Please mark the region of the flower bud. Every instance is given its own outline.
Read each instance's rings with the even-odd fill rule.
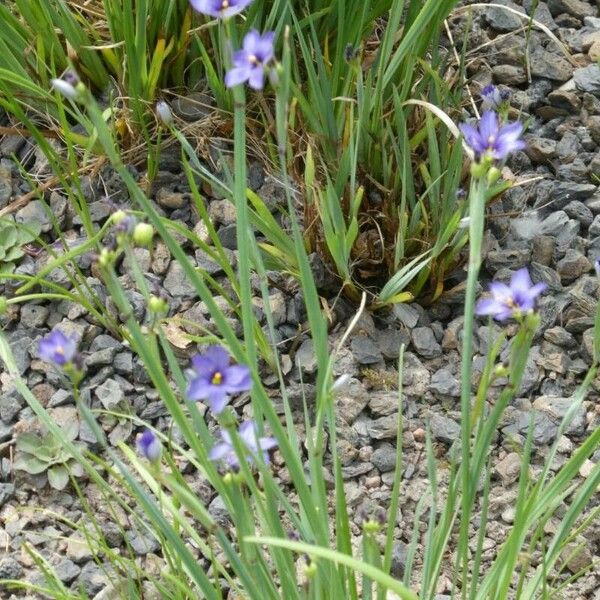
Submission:
[[[173,116],[170,107],[168,103],[164,101],[160,101],[156,103],[155,109],[156,113],[159,120],[162,124],[166,126],[170,126],[173,122]]]
[[[75,86],[68,82],[61,79],[51,79],[52,87],[60,93],[64,97],[72,100],[76,99],[78,95],[78,91]]]
[[[144,223],[138,223],[135,227],[133,231],[133,239],[136,244],[140,246],[144,246],[149,247],[152,243],[153,238],[154,234],[154,229],[150,224]]]
[[[509,373],[509,371],[506,365],[502,364],[499,364],[495,366],[494,371],[494,376],[498,378],[501,378],[508,377]]]
[[[121,210],[117,210],[112,216],[112,220],[115,225],[117,225],[127,218],[127,214],[125,211]]]
[[[107,268],[111,266],[115,260],[115,256],[114,251],[110,250],[107,248],[102,248],[101,252],[97,258],[97,264],[103,268]]]
[[[306,566],[305,571],[305,575],[307,579],[311,579],[315,577],[317,573],[317,567],[315,563],[315,561],[310,561],[310,563]]]
[[[487,182],[490,186],[494,184],[501,176],[501,171],[496,167],[491,167],[488,172],[487,175]]]
[[[169,306],[165,299],[154,295],[149,298],[148,303],[148,307],[149,311],[153,313],[158,314],[167,313]]]
[[[137,447],[139,454],[146,458],[149,462],[156,463],[160,460],[162,453],[162,446],[159,439],[153,431],[147,428],[137,439]]]
[[[471,164],[470,170],[472,177],[479,179],[483,178],[486,174],[488,170],[488,165],[484,162],[476,162]]]

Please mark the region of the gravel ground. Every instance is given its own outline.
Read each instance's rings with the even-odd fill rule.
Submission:
[[[593,319],[600,289],[592,264],[600,255],[600,108],[600,18],[597,3],[580,0],[551,0],[539,3],[534,17],[548,28],[568,50],[568,58],[545,32],[527,29],[515,14],[493,6],[475,10],[469,36],[468,73],[474,98],[483,86],[492,82],[511,91],[512,112],[528,122],[527,149],[510,159],[504,174],[509,180],[528,183],[516,185],[491,207],[484,247],[484,277],[508,280],[514,270],[529,265],[534,280],[549,284],[540,304],[542,323],[529,358],[519,396],[508,408],[497,437],[493,461],[489,530],[485,539],[483,572],[513,522],[520,458],[514,443],[524,439],[532,413],[534,417],[532,472],[539,471],[573,393],[590,363]],[[397,418],[396,366],[400,344],[406,343],[404,393],[404,472],[393,566],[396,577],[404,572],[416,504],[426,492],[425,431],[429,423],[441,465],[460,434],[459,378],[462,311],[460,292],[450,288],[434,306],[398,305],[386,314],[363,314],[339,357],[336,373],[352,376],[339,395],[339,443],[354,534],[359,537],[361,514],[389,504],[394,465]],[[80,337],[88,374],[81,391],[93,407],[126,410],[166,431],[170,423],[164,407],[139,362],[121,341],[102,329],[86,311],[75,304],[43,302],[10,309],[3,322],[20,368],[35,395],[59,423],[72,423],[80,442],[94,448],[93,435],[80,421],[71,395],[63,390],[55,372],[35,357],[36,342],[55,325]],[[31,476],[13,468],[8,449],[18,431],[37,428],[36,420],[5,374],[0,374],[0,548],[0,578],[39,578],[21,544],[28,542],[51,561],[65,585],[83,589],[98,600],[115,597],[106,575],[82,542],[53,515],[84,523],[86,518],[79,499],[69,486],[62,493],[48,488],[46,475]],[[292,400],[301,408],[300,368],[304,372],[305,392],[310,400],[316,363],[311,341],[301,333],[306,316],[296,284],[273,272],[270,303],[277,329]],[[168,298],[172,315],[211,328],[210,315],[160,241],[153,255],[140,248],[135,253],[148,277]],[[174,149],[164,154],[152,194],[159,209],[206,240],[208,235],[191,206],[189,189]],[[49,177],[49,164],[31,142],[17,136],[0,139],[0,209],[29,189],[10,158],[14,152],[40,179]],[[600,525],[596,520],[573,541],[583,550],[568,562],[559,580],[590,566],[590,571],[563,591],[563,599],[600,599]],[[127,540],[144,567],[155,572],[161,569],[160,548],[122,515],[129,539],[125,540],[92,484],[84,487],[111,547],[122,548]],[[559,446],[553,470],[560,468],[587,435],[600,426],[599,380],[594,381],[591,392]],[[84,188],[95,223],[102,224],[117,204],[127,205],[127,192],[108,168],[97,179],[84,178]],[[233,265],[236,261],[235,213],[228,201],[212,196],[208,209]],[[46,193],[54,214],[71,245],[82,241],[82,228],[65,197],[58,190]],[[283,198],[281,187],[256,164],[250,167],[250,186],[276,211]],[[475,334],[474,387],[484,366],[484,354],[501,327],[480,321]],[[340,299],[334,304],[330,346],[335,347],[355,309]],[[40,203],[34,200],[14,214],[19,222],[41,221],[47,233],[52,224]],[[102,422],[113,444],[134,439],[137,430],[128,421]],[[146,319],[143,297],[135,290],[126,262],[119,267],[137,318]],[[78,261],[92,291],[104,302],[110,302],[87,254]],[[208,110],[183,99],[173,107],[180,117],[192,123],[210,117]],[[191,260],[218,279],[224,277],[217,264],[181,240]],[[24,256],[17,271],[32,275],[49,260],[48,252]],[[204,482],[195,483],[213,516],[223,518],[223,506]],[[496,0],[498,4],[528,12],[533,1]],[[450,22],[457,40],[467,20],[464,12]],[[441,581],[439,600],[448,598],[452,567],[449,560],[446,582]],[[273,466],[284,485],[288,476],[276,452]],[[56,269],[48,279],[69,287],[67,276]],[[582,479],[600,459],[599,449],[581,472]],[[195,349],[181,344],[182,359]],[[465,277],[459,270],[451,283],[459,284]],[[262,318],[261,300],[256,300],[256,312]],[[441,489],[448,475],[441,466]],[[243,397],[236,407],[243,413],[246,401]],[[426,527],[427,512],[422,516],[421,531]],[[586,515],[599,503],[597,495]]]

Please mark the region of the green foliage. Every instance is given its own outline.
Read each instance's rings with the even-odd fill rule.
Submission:
[[[25,254],[23,246],[35,240],[41,232],[41,224],[36,222],[25,226],[17,224],[12,218],[4,218],[0,220],[0,275],[13,272],[19,260]]]
[[[82,476],[84,471],[81,465],[65,445],[65,440],[72,443],[76,438],[79,431],[78,422],[68,427],[61,428],[59,436],[49,432],[42,436],[32,432],[25,432],[18,435],[16,439],[16,451],[14,469],[24,471],[32,475],[46,473],[50,486],[58,490],[62,490],[67,486],[70,476]]]

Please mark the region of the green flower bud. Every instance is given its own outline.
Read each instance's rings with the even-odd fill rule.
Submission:
[[[496,167],[491,167],[487,174],[487,182],[490,186],[494,184],[501,176],[501,171]]]
[[[151,246],[154,235],[154,231],[153,227],[149,224],[145,223],[138,223],[135,227],[133,233],[133,238],[134,242],[138,245],[147,247]]]
[[[164,299],[157,296],[151,296],[148,301],[148,308],[150,312],[158,314],[165,313],[168,311],[169,307],[168,303]]]
[[[305,571],[305,575],[307,579],[311,579],[315,577],[317,573],[317,566],[314,561],[312,561],[306,566]]]
[[[472,177],[479,179],[483,178],[486,174],[488,170],[488,165],[484,162],[473,162],[471,166],[470,170]]]
[[[8,302],[5,296],[0,296],[0,315],[2,315],[6,313],[8,306]]]

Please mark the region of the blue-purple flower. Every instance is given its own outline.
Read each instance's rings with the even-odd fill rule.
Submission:
[[[490,315],[500,322],[512,317],[517,317],[534,310],[537,298],[548,286],[544,283],[538,283],[534,285],[526,268],[522,268],[513,274],[509,285],[499,282],[492,282],[490,286],[491,298],[480,299],[475,308],[476,314],[481,315]]]
[[[494,85],[491,84],[484,87],[481,92],[482,104],[482,110],[484,111],[497,109],[510,98],[510,93],[506,90],[501,90]]]
[[[222,19],[228,18],[239,13],[247,7],[253,0],[190,0],[192,7],[197,11],[203,14]]]
[[[138,436],[136,445],[139,454],[145,458],[150,462],[154,463],[159,461],[162,453],[162,446],[156,434],[150,429],[146,428],[143,433]]]
[[[268,32],[261,36],[257,30],[252,30],[244,37],[242,49],[234,53],[232,62],[234,66],[225,74],[225,83],[227,87],[232,87],[247,81],[251,88],[258,90],[264,88],[265,70],[269,62],[273,61],[274,55],[273,41],[274,37],[274,32]]]
[[[504,160],[509,154],[525,148],[525,142],[520,139],[524,126],[518,121],[504,124],[500,124],[497,114],[493,111],[485,111],[482,116],[477,127],[466,123],[459,125],[468,146],[472,148],[477,158],[487,157],[496,160]]]
[[[252,384],[250,372],[246,365],[230,365],[229,354],[222,346],[211,346],[202,354],[198,354],[192,358],[192,364],[193,372],[188,385],[187,394],[190,400],[205,400],[213,413],[220,414],[228,403],[231,395],[250,390]]]
[[[51,332],[39,341],[38,354],[42,360],[53,363],[59,367],[63,367],[73,364],[77,356],[77,341],[72,337],[66,335],[58,329]]]
[[[238,431],[238,435],[243,445],[250,453],[245,456],[245,460],[251,465],[254,461],[254,457],[260,453],[266,465],[269,463],[269,456],[268,451],[277,446],[277,441],[272,437],[258,437],[258,429],[254,421],[248,420],[241,424]],[[230,467],[235,468],[239,466],[239,460],[235,450],[231,436],[225,429],[221,429],[220,433],[222,441],[214,445],[209,454],[209,458],[214,461],[223,461]]]

